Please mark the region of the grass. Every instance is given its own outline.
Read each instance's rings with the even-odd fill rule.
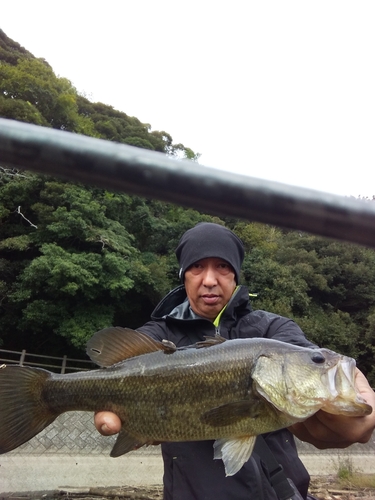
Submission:
[[[369,489],[375,489],[375,476],[372,474],[364,474],[357,471],[353,466],[352,460],[349,457],[343,460],[339,460],[337,475],[338,481],[341,487],[346,488]]]
[[[358,489],[375,489],[375,476],[369,474],[355,473],[346,478],[339,478],[339,482],[342,487],[348,487]]]

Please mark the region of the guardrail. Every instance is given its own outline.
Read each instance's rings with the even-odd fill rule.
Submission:
[[[60,372],[62,374],[66,373],[66,371],[87,371],[91,369],[97,368],[97,366],[89,360],[69,358],[65,355],[61,357],[50,356],[30,353],[25,350],[20,351],[16,351],[0,349],[0,356],[6,355],[4,357],[0,357],[0,363],[17,364],[23,366],[33,366]],[[70,361],[81,366],[69,366]],[[58,360],[60,364],[51,364]],[[33,361],[25,358],[26,357],[35,360]],[[49,360],[45,362],[38,360]]]

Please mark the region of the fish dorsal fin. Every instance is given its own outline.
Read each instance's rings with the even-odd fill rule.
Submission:
[[[129,358],[161,350],[166,351],[167,347],[145,334],[128,328],[116,327],[111,327],[99,331],[94,334],[92,338],[88,341],[86,351],[91,360],[100,366],[107,367]]]
[[[224,464],[226,476],[231,476],[238,472],[249,459],[253,450],[257,436],[243,436],[245,437],[230,439],[219,439],[214,442],[214,459],[222,459]]]

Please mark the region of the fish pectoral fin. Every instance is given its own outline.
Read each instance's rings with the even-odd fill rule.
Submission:
[[[226,341],[227,339],[219,335],[217,335],[213,337],[209,336],[204,336],[205,341],[201,341],[194,344],[195,349],[196,348],[202,348],[211,347],[222,343]]]
[[[222,405],[209,410],[201,416],[201,421],[211,426],[218,427],[232,425],[245,418],[257,418],[259,415],[259,406],[261,402],[258,398],[253,398],[251,399],[242,400]]]
[[[170,349],[170,347],[165,347],[162,343],[155,340],[149,336],[141,332],[135,331],[128,328],[116,327],[110,327],[96,332],[87,343],[86,351],[91,360],[100,366],[104,367],[108,367],[129,358],[162,350]]]
[[[233,439],[220,439],[215,441],[213,446],[214,448],[214,459],[222,459],[224,464],[226,476],[231,476],[238,472],[249,459],[253,450],[256,439],[256,436],[245,436],[245,437]]]
[[[111,451],[110,456],[113,457],[118,457],[127,453],[135,450],[140,448],[150,442],[147,440],[143,440],[133,436],[126,431],[126,429],[122,428],[118,435],[117,439]]]

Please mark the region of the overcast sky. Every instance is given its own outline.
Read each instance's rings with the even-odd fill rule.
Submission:
[[[337,194],[372,196],[375,191],[375,1],[315,0],[272,0],[223,1],[217,0],[107,0],[103,2],[80,0],[59,2],[36,0],[16,0],[1,4],[1,29],[37,57],[44,57],[58,76],[69,78],[77,89],[93,101],[100,101],[150,124],[153,130],[163,130],[172,135],[174,142],[180,142],[201,154],[200,164]]]

